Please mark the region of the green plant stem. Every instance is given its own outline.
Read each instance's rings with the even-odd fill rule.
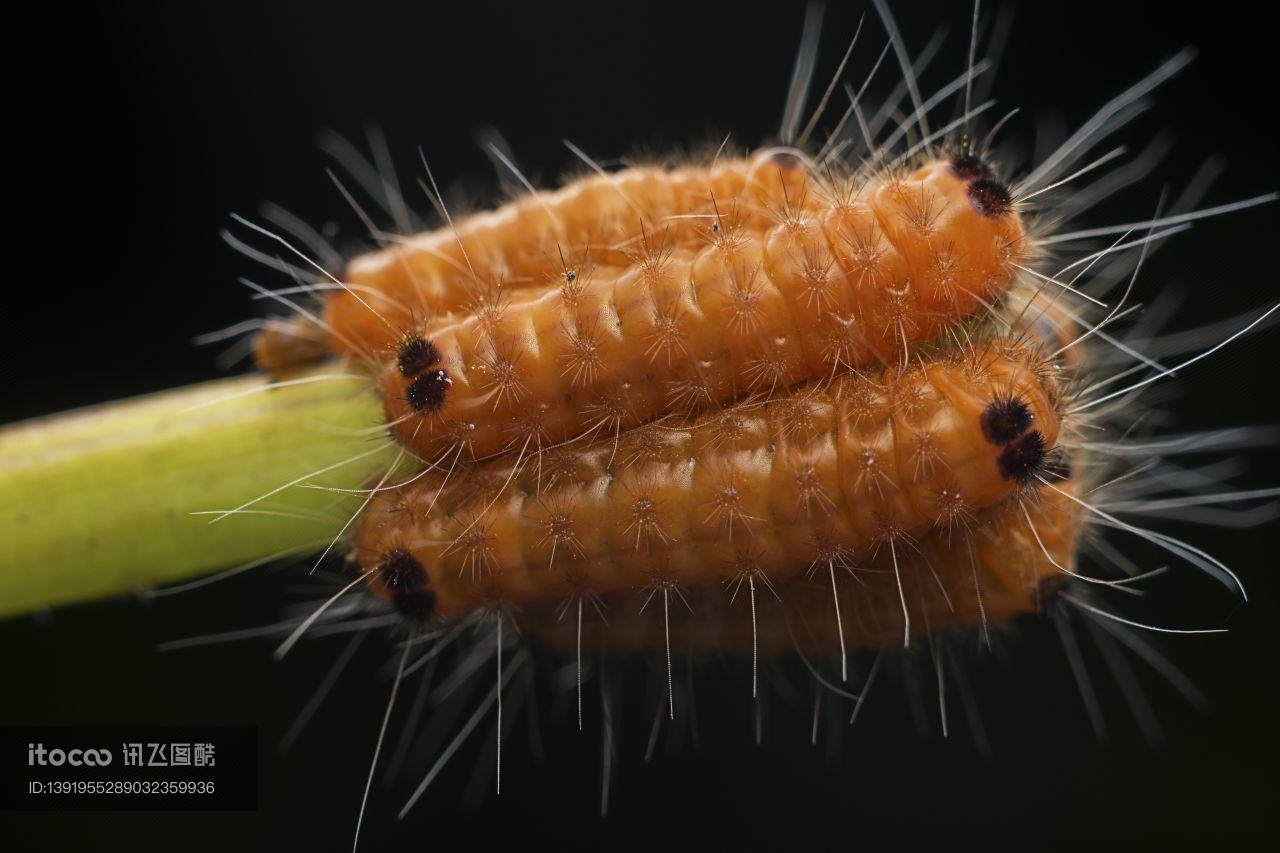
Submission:
[[[367,378],[330,364],[272,387],[259,375],[222,380],[0,427],[0,617],[142,589],[290,552],[320,551],[337,535],[360,505],[362,496],[331,490],[361,488],[393,461],[379,404]],[[209,512],[236,509],[296,479],[297,483],[221,519]]]

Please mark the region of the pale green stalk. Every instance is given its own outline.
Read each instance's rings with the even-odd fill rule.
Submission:
[[[143,589],[251,562],[285,551],[322,551],[359,507],[363,497],[311,486],[362,489],[396,458],[385,431],[379,403],[367,378],[327,365],[271,388],[258,376],[227,379],[0,427],[0,617]],[[242,511],[221,518],[207,513],[243,507]],[[292,480],[295,485],[262,498]]]

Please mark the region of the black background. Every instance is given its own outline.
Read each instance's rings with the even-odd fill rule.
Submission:
[[[484,193],[495,181],[471,134],[486,122],[505,132],[528,171],[545,182],[575,162],[559,141],[566,136],[599,158],[717,140],[730,129],[744,145],[766,139],[777,126],[802,16],[799,4],[655,2],[641,4],[219,3],[46,4],[7,22],[3,194],[8,214],[0,326],[0,422],[215,377],[214,351],[192,347],[191,338],[257,311],[235,277],[256,271],[218,240],[229,214],[273,199],[312,221],[358,226],[325,176],[314,134],[326,126],[357,137],[367,119],[382,124],[404,174],[416,176],[415,146],[426,145],[438,176]],[[917,737],[897,694],[872,701],[836,767],[807,745],[808,709],[777,714],[769,744],[750,745],[742,678],[715,678],[702,693],[703,749],[640,761],[650,706],[630,710],[612,816],[598,819],[597,730],[578,735],[565,720],[547,723],[547,762],[535,767],[521,738],[508,747],[504,794],[467,809],[461,790],[485,750],[466,750],[404,825],[393,824],[401,794],[375,789],[367,849],[391,849],[394,837],[434,850],[556,844],[568,848],[714,848],[895,846],[1080,847],[1159,837],[1176,841],[1274,836],[1280,700],[1273,649],[1280,610],[1276,526],[1234,534],[1188,527],[1199,543],[1242,571],[1254,600],[1231,616],[1228,636],[1175,639],[1167,647],[1215,702],[1207,714],[1188,709],[1159,678],[1143,678],[1168,735],[1162,750],[1144,746],[1114,686],[1102,690],[1113,733],[1108,746],[1094,743],[1060,653],[1045,625],[1029,625],[1010,660],[974,673],[995,757],[980,759],[961,725],[950,740]],[[158,655],[158,641],[268,621],[286,598],[278,573],[155,604],[111,602],[0,624],[0,722],[55,724],[257,724],[264,744],[259,812],[250,814],[0,815],[0,843],[12,850],[346,849],[385,696],[385,648],[368,650],[290,755],[274,748],[339,646],[319,643],[277,666],[261,642]],[[1271,117],[1277,80],[1271,24],[1242,2],[1172,6],[1091,1],[1021,4],[995,94],[1024,110],[1005,134],[1030,136],[1035,116],[1054,109],[1070,126],[1185,43],[1200,47],[1200,60],[1160,93],[1157,107],[1125,135],[1139,144],[1160,128],[1174,132],[1178,146],[1153,179],[1094,213],[1096,223],[1144,217],[1154,207],[1163,181],[1178,187],[1208,155],[1223,154],[1229,167],[1207,201],[1216,204],[1280,187]],[[1182,320],[1226,317],[1276,300],[1275,208],[1207,223],[1158,254],[1145,277],[1146,295],[1179,281],[1191,297]],[[1177,380],[1179,420],[1186,428],[1274,421],[1277,333],[1246,341]],[[960,71],[969,13],[963,4],[894,3],[911,47],[918,50],[938,24],[951,33],[935,84]],[[821,68],[829,74],[864,6],[832,3]],[[1280,481],[1275,451],[1256,451],[1241,482],[1257,486]],[[1231,606],[1219,597],[1188,617],[1219,619]],[[879,49],[880,27],[870,15],[863,60]]]
[[[257,805],[258,766],[258,730],[251,726],[119,727],[7,726],[0,730],[0,759],[9,771],[0,777],[0,809],[19,811],[157,811],[252,811]],[[32,765],[31,744],[39,744],[46,752]],[[92,756],[73,754],[76,749],[97,753]]]

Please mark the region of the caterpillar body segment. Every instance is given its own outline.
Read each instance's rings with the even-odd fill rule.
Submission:
[[[975,513],[969,524],[957,529],[934,529],[890,551],[886,547],[855,560],[852,554],[800,566],[803,570],[784,583],[772,583],[762,575],[734,577],[719,585],[682,590],[663,616],[660,608],[644,607],[645,593],[619,592],[589,605],[581,627],[583,646],[619,654],[660,653],[668,643],[695,656],[729,655],[780,658],[798,651],[820,657],[891,647],[903,639],[903,599],[913,619],[937,633],[987,629],[1046,606],[1066,576],[1061,569],[1074,570],[1082,523],[1080,508],[1061,492],[1043,489],[1024,500],[1007,501]],[[578,622],[562,603],[537,603],[514,612],[519,628],[542,646],[570,655],[578,645]],[[1070,480],[1056,484],[1070,494],[1076,488]]]
[[[527,196],[493,211],[472,215],[451,226],[409,237],[386,248],[352,258],[343,276],[370,304],[366,306],[350,292],[335,294],[325,305],[325,320],[346,339],[334,338],[335,351],[356,357],[379,351],[396,342],[388,327],[369,310],[370,306],[394,327],[406,330],[433,319],[467,310],[479,297],[492,296],[491,290],[513,292],[529,288],[541,290],[577,276],[585,266],[626,266],[640,249],[641,225],[677,245],[695,240],[707,222],[684,216],[708,198],[735,199],[741,194],[746,178],[742,161],[728,160],[717,166],[666,170],[654,167],[632,168],[616,174],[585,177],[557,191]]]
[[[455,452],[482,459],[509,450],[535,450],[586,437],[619,433],[669,412],[697,412],[752,394],[772,394],[800,383],[873,363],[899,360],[993,304],[1011,286],[1027,240],[1016,213],[1007,206],[997,208],[972,189],[980,183],[949,162],[935,161],[909,174],[871,181],[838,197],[812,180],[796,156],[765,152],[742,168],[744,192],[739,199],[708,199],[696,233],[684,236],[637,231],[625,264],[569,270],[559,253],[536,275],[545,285],[500,295],[455,322],[422,322],[383,348],[427,340],[442,356],[429,375],[406,371],[398,358],[388,359],[379,378],[386,414],[401,444],[425,460],[442,459]],[[350,301],[341,291],[333,300]]]
[[[405,329],[470,310],[478,300],[570,283],[585,270],[615,267],[624,269],[656,250],[649,243],[667,247],[700,245],[728,219],[735,227],[758,231],[771,225],[784,209],[794,213],[814,207],[820,197],[811,193],[803,159],[787,149],[767,149],[751,160],[731,158],[680,168],[634,167],[612,174],[587,175],[557,191],[526,196],[493,211],[475,214],[447,227],[405,238],[383,249],[351,258],[343,276],[353,291],[339,291],[326,301],[325,314],[335,333],[334,351],[358,358],[396,343],[379,314],[393,326]]]
[[[773,583],[788,582],[813,560],[866,557],[937,528],[962,527],[973,514],[1033,486],[1048,464],[1059,435],[1058,394],[1052,374],[1042,370],[1034,347],[996,339],[908,367],[889,367],[873,377],[846,376],[767,402],[741,403],[677,426],[661,422],[628,433],[626,440],[569,446],[521,460],[510,456],[454,474],[425,477],[365,514],[356,532],[356,550],[375,587],[395,598],[397,591],[378,578],[389,559],[421,565],[434,614],[455,617],[495,603],[506,605],[665,586],[696,590],[756,570]]]

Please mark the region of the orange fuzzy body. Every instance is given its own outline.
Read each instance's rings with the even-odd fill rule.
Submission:
[[[531,451],[584,437],[616,434],[665,414],[695,412],[753,393],[773,393],[807,380],[905,356],[997,300],[1013,281],[1026,236],[1012,209],[981,209],[971,196],[974,184],[941,160],[891,180],[866,182],[854,195],[836,197],[812,180],[797,158],[782,161],[767,152],[752,160],[728,164],[702,179],[705,194],[700,201],[688,172],[615,176],[649,204],[643,219],[628,203],[602,201],[619,190],[601,177],[570,186],[546,200],[547,209],[530,202],[482,217],[468,227],[495,240],[489,251],[512,256],[527,280],[544,284],[492,297],[454,321],[387,324],[345,292],[329,300],[329,320],[344,341],[359,340],[385,353],[412,336],[429,340],[439,355],[437,388],[426,401],[413,385],[421,378],[390,359],[379,376],[386,414],[402,444],[424,459],[485,458],[511,449]],[[594,252],[593,267],[567,268],[551,242],[543,245],[540,267],[528,242],[546,241],[531,219],[558,220],[569,237],[590,225],[587,204],[604,204],[603,223],[615,241]],[[468,270],[458,271],[431,251],[401,248],[353,267],[380,271],[364,285],[384,294],[421,286],[422,269],[396,279],[393,270],[419,258],[458,291],[476,288]],[[449,302],[442,297],[411,312],[432,317]],[[664,215],[677,225],[670,230],[642,229],[642,220],[663,222]],[[722,199],[712,194],[738,186],[738,195]]]
[[[396,344],[395,330],[410,329],[427,322],[471,309],[478,299],[496,292],[517,292],[526,288],[543,289],[563,282],[566,271],[577,272],[587,258],[594,266],[626,266],[637,251],[640,220],[660,237],[683,243],[709,225],[705,221],[669,218],[687,213],[712,198],[731,200],[740,194],[746,180],[742,161],[730,161],[713,168],[635,168],[609,177],[587,176],[554,193],[529,196],[490,212],[472,215],[449,227],[417,235],[384,249],[352,258],[343,277],[358,293],[337,292],[325,304],[325,319],[335,331],[334,350],[357,357],[382,352]]]
[[[753,590],[745,580],[680,592],[664,609],[633,593],[616,594],[584,608],[582,647],[623,654],[663,650],[669,633],[672,646],[694,655],[734,654],[776,657],[799,650],[821,656],[856,650],[884,648],[902,641],[904,598],[915,622],[935,632],[992,625],[1040,608],[1053,589],[1051,578],[1065,577],[1055,565],[1074,568],[1079,539],[1080,507],[1059,492],[1045,489],[1030,501],[1008,501],[977,513],[970,524],[954,530],[933,530],[891,553],[885,548],[856,563],[846,560],[814,565],[788,582],[771,586],[757,578]],[[560,604],[544,604],[524,608],[517,617],[520,628],[546,647],[573,654],[578,642],[576,613]],[[1063,491],[1074,491],[1071,482],[1057,484]],[[1036,526],[1033,536],[1026,517]]]
[[[766,403],[739,404],[679,427],[656,424],[632,432],[616,445],[611,441],[547,452],[512,469],[511,457],[460,473],[448,484],[428,478],[398,491],[384,507],[369,510],[357,525],[356,548],[366,569],[377,569],[391,552],[409,555],[428,577],[434,612],[453,617],[493,603],[516,604],[583,594],[599,595],[666,584],[696,590],[752,571],[783,584],[810,562],[841,554],[858,559],[937,526],[950,526],[1016,493],[1057,440],[1059,427],[1054,382],[1040,371],[1031,348],[994,340],[909,369],[890,368],[873,378],[844,378]],[[1027,418],[1012,433],[991,438],[990,411],[999,400],[1017,400]]]

